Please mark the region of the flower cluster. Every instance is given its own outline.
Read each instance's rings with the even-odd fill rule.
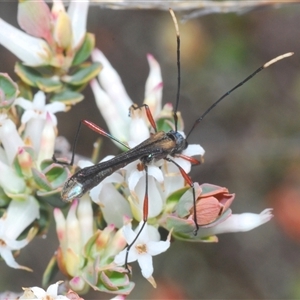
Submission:
[[[14,268],[30,269],[17,263],[14,256],[36,236],[47,231],[53,206],[59,245],[44,274],[43,285],[48,285],[57,267],[68,280],[66,284],[75,292],[70,292],[65,296],[58,296],[57,290],[60,282],[50,286],[46,292],[36,287],[24,289],[24,294],[20,299],[31,298],[46,299],[80,299],[76,293],[85,293],[91,287],[95,290],[127,296],[135,285],[130,280],[131,262],[138,261],[143,276],[155,287],[156,283],[153,276],[152,257],[166,251],[170,246],[171,237],[187,241],[217,242],[216,234],[250,230],[268,221],[272,216],[270,208],[259,214],[232,214],[230,206],[236,196],[223,187],[194,182],[192,187],[182,175],[190,172],[194,156],[201,161],[205,150],[199,145],[190,145],[179,155],[170,155],[168,160],[161,159],[146,166],[138,159],[115,170],[81,198],[72,202],[65,217],[63,209],[68,205],[61,200],[60,193],[66,180],[74,173],[75,168],[67,168],[64,163],[52,160],[57,134],[57,121],[55,113],[65,111],[83,98],[81,91],[90,81],[97,105],[112,135],[122,143],[115,143],[123,150],[133,148],[153,135],[153,130],[144,109],[131,109],[128,118],[128,110],[134,103],[127,94],[120,77],[101,51],[94,49],[94,36],[85,31],[88,6],[88,1],[71,1],[67,13],[61,1],[55,0],[51,10],[43,0],[33,1],[19,1],[18,22],[26,34],[0,19],[0,42],[24,62],[17,63],[15,70],[21,81],[20,85],[13,82],[7,74],[0,73],[0,255],[7,265]],[[178,126],[174,125],[172,104],[162,105],[163,83],[159,64],[152,55],[147,55],[150,71],[146,83],[144,102],[149,108],[159,132],[177,130],[184,137],[184,122],[178,111]],[[85,168],[93,165],[92,161],[82,160],[74,167]],[[168,231],[168,237],[162,242],[158,229],[161,227]],[[85,62],[91,53],[93,62]],[[113,156],[108,156],[100,162],[109,161]],[[195,236],[195,220],[199,228]],[[145,209],[145,201],[149,201],[149,208]],[[39,90],[33,96],[32,88]]]

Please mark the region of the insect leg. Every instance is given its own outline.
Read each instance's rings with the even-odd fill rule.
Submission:
[[[129,117],[131,114],[131,110],[135,110],[140,109],[143,107],[145,107],[146,114],[149,121],[152,127],[155,131],[156,133],[157,131],[157,129],[156,124],[153,117],[150,109],[148,105],[146,104],[140,105],[142,106],[137,106],[133,104],[129,109]]]
[[[197,222],[196,205],[196,200],[194,184],[190,177],[189,176],[179,164],[178,164],[173,160],[168,157],[166,157],[165,160],[174,164],[177,166],[181,174],[184,178],[187,183],[189,184],[192,189],[193,197],[193,205],[194,221],[195,225],[194,234],[196,236],[199,229],[199,226]]]
[[[146,178],[146,183],[144,200],[143,207],[143,223],[141,227],[133,241],[127,246],[125,260],[125,268],[126,268],[129,273],[130,271],[128,267],[128,260],[129,252],[131,248],[137,240],[144,228],[147,222],[148,216],[148,193],[148,168],[146,164],[144,167],[145,168]]]
[[[86,126],[95,132],[105,137],[107,137],[117,142],[122,145],[128,149],[129,149],[128,145],[127,145],[123,143],[119,140],[114,137],[105,131],[97,125],[90,121],[86,120],[81,120],[78,126],[74,140],[72,148],[72,155],[71,160],[69,163],[57,160],[57,159],[54,154],[53,154],[52,158],[54,162],[59,164],[68,165],[72,166],[74,162],[75,152],[78,140],[79,134],[82,124]]]
[[[190,162],[193,165],[198,165],[202,163],[203,162],[202,160],[198,160],[193,157],[187,156],[183,154],[176,154],[176,157],[179,157]]]

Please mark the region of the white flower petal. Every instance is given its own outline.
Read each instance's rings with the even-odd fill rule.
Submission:
[[[117,228],[121,228],[123,224],[123,217],[126,216],[131,218],[132,216],[130,206],[128,202],[116,189],[112,184],[104,184],[101,192],[96,203],[100,205],[104,218],[107,224],[114,224]]]
[[[156,166],[148,166],[148,175],[153,177],[154,178],[159,182],[162,183],[164,181],[164,177],[162,172],[161,169]]]
[[[22,107],[25,110],[33,109],[33,102],[25,99],[26,98],[21,97],[17,98],[14,102],[14,105],[18,105]]]
[[[71,22],[73,37],[72,47],[75,48],[80,45],[84,37],[86,32],[87,14],[88,14],[89,2],[88,0],[83,1],[83,0],[79,1],[71,1],[68,10],[68,14],[71,20]]]
[[[269,221],[273,217],[272,213],[272,209],[266,209],[259,214],[250,213],[236,214],[231,215],[223,222],[219,223],[215,226],[210,228],[200,228],[198,235],[203,236],[207,236],[231,232],[242,232],[249,231]]]
[[[168,240],[166,241],[158,241],[160,242],[154,241],[149,241],[147,244],[148,253],[152,256],[154,256],[164,252],[170,247],[170,241]]]
[[[94,231],[93,228],[94,224],[93,219],[93,213],[92,204],[90,198],[86,193],[79,201],[77,213],[79,222],[80,230],[80,232],[85,234],[81,234],[81,245],[85,245],[89,238],[93,235]]]
[[[141,269],[142,274],[145,278],[149,278],[153,273],[153,263],[152,256],[146,253],[146,254],[139,255],[138,260],[137,258],[140,267]]]
[[[160,236],[159,232],[157,228],[151,225],[146,224],[145,226],[147,226],[148,235],[150,240],[153,241],[158,241],[156,242],[160,241]]]
[[[46,159],[51,159],[52,155],[53,155],[55,146],[56,132],[55,127],[48,114],[48,118],[46,120],[45,125],[42,132],[40,140],[40,145],[38,155],[36,162],[37,166],[39,167],[41,162]]]
[[[39,115],[36,111],[32,110],[26,110],[23,114],[21,118],[21,120],[22,124],[26,124],[28,122],[32,119],[34,118],[38,118],[39,116]]]
[[[7,247],[11,250],[18,250],[24,248],[29,242],[29,240],[28,239],[24,239],[19,241],[20,240],[12,240],[6,239],[5,242]]]
[[[5,174],[5,176],[0,176],[0,185],[6,192],[16,194],[24,193],[26,186],[24,179],[18,176],[14,169],[13,169],[1,161],[0,162],[0,174]]]
[[[114,263],[115,263],[120,266],[125,264],[127,249],[126,247],[125,249],[120,252],[120,253],[116,255],[114,259]],[[138,253],[137,255],[136,251],[132,251],[135,249],[130,249],[128,256],[127,262],[129,263],[132,262],[136,261],[138,258]]]
[[[127,243],[127,244],[131,244],[132,242],[135,238],[137,234],[138,233],[134,233],[136,232],[132,230],[132,228],[131,223],[124,225],[122,229],[124,237]],[[141,221],[139,226],[143,223]]]
[[[150,137],[150,133],[148,127],[146,123],[142,117],[134,117],[130,123],[129,132],[129,139],[130,145],[137,145],[144,141],[145,140]]]
[[[0,126],[0,140],[2,144],[6,154],[9,164],[12,164],[13,161],[19,149],[19,148],[24,146],[24,143],[19,134],[17,131],[16,126],[11,119],[5,119]],[[3,174],[5,173],[0,173]]]
[[[148,218],[152,218],[155,217],[161,213],[163,206],[163,201],[162,196],[156,184],[155,179],[151,176],[149,176],[148,181],[148,197],[149,203]],[[139,208],[142,213],[143,209],[143,204],[145,196],[145,176],[143,176],[139,181],[134,190],[139,202],[137,203],[135,202],[136,206],[139,207]]]
[[[203,147],[202,147],[198,144],[192,144],[188,145],[187,149],[186,149],[181,153],[187,156],[196,156],[201,155],[202,157],[205,153],[205,151]]]
[[[24,134],[26,138],[29,138],[33,148],[36,154],[38,154],[40,149],[42,134],[45,127],[46,121],[46,120],[39,117],[37,118],[32,118],[27,122],[25,130],[25,134]]]
[[[30,269],[24,266],[19,265],[15,260],[13,256],[11,251],[9,249],[2,247],[0,247],[0,254],[3,259],[8,266],[12,268],[19,269],[21,269],[30,270]]]
[[[50,60],[51,56],[51,51],[49,48],[47,43],[42,39],[33,37],[12,26],[0,18],[0,29],[1,27],[0,36],[0,43],[25,63],[28,65],[35,66],[47,64]]]
[[[107,125],[111,134],[118,139],[122,141],[127,141],[129,136],[128,132],[128,128],[130,120],[131,119],[127,117],[125,121],[123,116],[121,115],[117,107],[106,92],[103,90],[94,78],[90,83],[96,102],[97,106]],[[121,147],[119,143],[114,143],[120,147]],[[128,113],[128,106],[127,111],[128,115]]]
[[[46,293],[52,296],[57,296],[58,292],[58,287],[61,282],[57,282],[54,284],[50,285],[47,289]]]
[[[93,163],[87,160],[79,160],[77,164],[81,169],[86,168],[84,167],[89,167],[94,165]]]
[[[65,110],[65,104],[61,102],[56,101],[56,102],[51,103],[47,104],[45,108],[47,112],[54,114],[55,113],[60,112]]]
[[[36,199],[32,196],[28,196],[27,200],[22,201],[12,200],[8,207],[5,222],[5,235],[11,239],[16,239],[24,229],[34,221],[34,220],[39,218],[39,205]]]
[[[130,191],[134,191],[135,188],[140,179],[141,178],[145,175],[144,171],[141,171],[135,170],[131,172],[128,178],[128,187]]]
[[[191,162],[188,161],[184,159],[179,157],[174,157],[176,158],[171,158],[188,174],[191,170]],[[178,172],[180,172],[178,168],[177,167]]]
[[[38,287],[34,286],[36,287],[32,287],[30,288],[31,290],[38,299],[42,299],[45,295],[46,297],[46,293],[45,290],[41,289],[43,288]]]
[[[92,57],[93,61],[98,61],[103,65],[103,69],[101,71],[98,76],[100,84],[109,96],[118,110],[120,115],[124,120],[124,121],[129,123],[130,119],[128,117],[128,111],[129,107],[133,104],[132,100],[129,97],[123,85],[121,78],[101,51],[95,48],[92,53]]]
[[[100,182],[97,186],[91,189],[90,194],[91,199],[96,203],[99,203],[102,201],[99,202],[100,196],[102,189],[106,184],[113,183],[122,183],[124,180],[123,176],[117,173],[113,173]]]
[[[39,91],[34,95],[33,102],[33,109],[40,111],[43,111],[46,103],[46,97],[44,92],[43,91]]]
[[[147,59],[149,64],[150,70],[146,83],[145,92],[145,98],[144,103],[148,104],[152,113],[154,117],[158,116],[161,110],[162,94],[162,89],[163,85],[162,82],[162,78],[160,66],[159,64],[151,54],[147,54]]]

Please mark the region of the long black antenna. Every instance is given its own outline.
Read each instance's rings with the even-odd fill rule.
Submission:
[[[195,121],[191,129],[187,135],[186,138],[187,139],[196,126],[200,123],[209,112],[220,102],[232,92],[241,86],[253,77],[258,73],[264,69],[277,62],[283,59],[291,56],[295,53],[292,52],[290,52],[279,56],[269,61],[259,68],[246,78],[230,90],[227,92],[214,103]]]
[[[180,61],[180,35],[178,23],[174,12],[171,8],[169,10],[173,20],[175,26],[177,42],[177,71],[178,69],[177,76],[178,74],[177,81],[178,81],[177,88],[176,100],[175,107],[173,110],[173,114],[175,126],[175,131],[177,132],[178,119],[177,114],[179,102],[180,90],[181,80]]]

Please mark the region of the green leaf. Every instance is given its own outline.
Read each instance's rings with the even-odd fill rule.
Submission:
[[[207,243],[218,242],[218,240],[217,236],[202,237],[194,236],[185,235],[180,233],[173,233],[172,236],[177,239],[182,241],[189,242],[205,242]]]
[[[72,66],[76,66],[85,61],[90,55],[95,46],[95,38],[94,34],[88,33],[86,33],[84,40],[81,46],[77,52],[76,53],[72,63]]]
[[[49,209],[49,205],[47,203],[39,201],[40,211],[40,217],[34,223],[38,225],[38,235],[42,235],[47,233],[50,224],[50,220],[52,216],[52,210]],[[39,198],[37,197],[36,197],[37,199]]]
[[[80,102],[84,99],[84,97],[81,93],[75,92],[67,89],[55,94],[51,97],[50,102],[54,102],[57,101],[62,102],[67,105],[74,105]]]
[[[193,220],[182,219],[172,216],[168,216],[166,222],[166,227],[169,231],[172,229],[173,229],[173,233],[178,233],[190,236],[192,236],[194,235],[195,225]]]
[[[63,81],[73,86],[81,85],[88,82],[96,76],[97,76],[100,71],[102,67],[100,63],[98,62],[94,62],[96,63],[82,65],[78,71],[74,74],[70,76],[71,75],[66,75],[62,77],[62,81]]]
[[[176,212],[179,217],[183,218],[189,215],[190,215],[190,211],[192,208],[194,204],[193,201],[193,196],[192,189],[188,189],[182,196],[179,201],[176,207]]]
[[[26,99],[31,100],[33,99],[33,96],[32,91],[30,86],[23,81],[19,80],[18,81],[18,85],[20,92],[19,97],[22,97]],[[20,108],[22,107],[18,106],[16,107]]]
[[[6,74],[4,73],[0,73],[0,88],[1,94],[0,92],[1,97],[0,98],[1,108],[5,108],[7,105],[8,107],[11,105],[11,101],[8,100],[14,100],[17,96],[19,92],[17,84]],[[3,98],[2,100],[2,96],[4,96]]]
[[[205,197],[213,195],[220,193],[228,193],[228,190],[226,188],[218,186],[211,184],[210,184],[205,183],[200,185],[201,189],[202,189],[201,196],[205,196]]]
[[[64,166],[57,164],[53,164],[48,167],[48,170],[44,170],[44,174],[49,182],[50,182],[53,189],[55,189],[61,186],[68,178],[68,174],[67,170]]]
[[[51,185],[44,174],[36,169],[34,168],[32,168],[32,173],[34,181],[35,181],[39,188],[46,191],[52,191],[52,187]]]
[[[19,158],[18,154],[17,154],[13,162],[13,166],[19,176],[21,177],[25,176],[26,177],[23,173],[23,171],[21,167],[19,162]],[[32,161],[34,161],[34,157],[35,157],[34,151],[32,147],[26,146],[28,147],[23,147],[23,150],[30,155]]]
[[[177,203],[184,193],[189,189],[191,188],[189,187],[186,187],[182,188],[176,191],[169,195],[166,201],[167,203],[171,202],[170,203],[174,202]]]
[[[50,192],[38,190],[36,194],[36,195],[38,199],[47,203],[54,207],[64,208],[69,204],[66,202],[62,201],[61,196],[61,188],[58,188],[58,189],[50,191]]]
[[[20,62],[17,62],[15,66],[15,71],[20,78],[27,84],[31,86],[36,87],[45,92],[48,93],[56,91],[62,88],[62,84],[57,76],[48,77],[44,77],[37,71],[34,68],[22,65]]]
[[[52,281],[59,270],[56,258],[56,255],[53,255],[48,264],[44,272],[42,279],[42,286],[44,287],[48,287],[48,286]]]
[[[128,275],[125,273],[114,271],[105,271],[107,272],[102,271],[99,277],[97,284],[93,285],[89,279],[85,277],[85,279],[91,287],[95,290],[96,290],[109,293],[125,295],[129,295],[134,287],[134,283],[129,281]]]
[[[11,200],[5,193],[2,187],[0,187],[0,207],[3,207],[9,204]]]

